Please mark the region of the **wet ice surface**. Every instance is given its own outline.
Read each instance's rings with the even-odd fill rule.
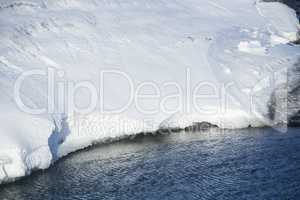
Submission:
[[[168,135],[142,136],[129,140],[125,140],[112,144],[102,145],[73,154],[60,161],[49,169],[43,172],[36,172],[31,176],[11,184],[0,186],[0,199],[173,199],[289,199],[299,199],[300,195],[300,129],[291,129],[286,133],[279,133],[272,129],[247,129],[232,131],[223,131],[213,130],[208,133],[188,133],[184,132]]]

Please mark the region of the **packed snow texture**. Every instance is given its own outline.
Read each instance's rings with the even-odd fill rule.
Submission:
[[[269,116],[271,98],[276,90],[286,85],[288,71],[294,68],[299,55],[299,47],[289,44],[298,38],[298,23],[295,11],[280,3],[263,2],[252,0],[174,0],[47,0],[1,0],[0,5],[0,138],[0,182],[10,181],[28,174],[33,170],[47,168],[55,161],[66,154],[99,142],[121,138],[143,132],[151,132],[163,128],[183,128],[191,125],[195,122],[208,122],[223,128],[244,128],[250,126],[262,126],[286,120],[284,116]],[[47,72],[48,67],[56,71],[55,83],[77,82],[88,81],[98,86],[100,70],[114,70],[110,72],[122,72],[131,78],[133,88],[137,88],[142,83],[147,83],[146,87],[140,87],[140,94],[156,94],[155,86],[159,86],[161,99],[152,98],[130,104],[123,111],[116,114],[101,112],[101,109],[114,109],[122,107],[129,101],[129,81],[120,74],[112,73],[107,77],[104,86],[105,94],[101,93],[102,103],[85,114],[79,114],[70,110],[58,109],[65,103],[57,90],[54,91],[55,101],[54,112],[46,112],[39,114],[28,114],[18,107],[15,100],[15,84],[22,73],[32,70],[42,70]],[[24,104],[31,108],[44,108],[48,106],[49,90],[46,77],[41,76],[34,76],[23,81],[20,88],[20,96]],[[205,82],[217,88],[218,98],[213,97],[193,99],[190,88],[195,89],[199,83]],[[89,95],[86,91],[78,90],[75,101],[83,107],[90,101]],[[225,110],[219,89],[229,83]],[[197,91],[201,97],[212,92],[210,88],[199,87]],[[178,94],[176,98],[162,99],[171,94]],[[251,92],[255,91],[255,97],[250,102]],[[172,81],[177,83],[180,87],[173,87]],[[161,101],[166,109],[160,109]]]

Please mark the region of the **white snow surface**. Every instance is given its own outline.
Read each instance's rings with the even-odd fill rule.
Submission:
[[[113,140],[143,132],[151,132],[163,128],[183,128],[191,125],[195,122],[209,122],[223,128],[239,128],[264,126],[273,123],[268,117],[268,104],[274,90],[286,83],[286,70],[293,67],[299,56],[299,48],[288,43],[298,38],[298,21],[294,11],[281,3],[267,3],[251,0],[109,0],[0,0],[0,139],[0,183],[11,181],[29,174],[35,169],[46,169],[60,157],[98,142]],[[140,94],[157,94],[155,87],[159,87],[161,97],[151,98],[131,103],[120,113],[100,112],[103,106],[107,109],[119,108],[127,102],[130,96],[129,81],[117,74],[107,77],[104,86],[103,104],[97,104],[97,108],[83,114],[74,113],[69,110],[56,111],[65,102],[57,100],[61,97],[55,89],[55,112],[45,112],[41,114],[28,114],[18,107],[15,100],[15,84],[21,74],[30,70],[45,70],[49,69],[60,70],[60,76],[55,78],[55,83],[77,82],[88,81],[98,86],[100,70],[111,70],[123,72],[131,78],[133,88],[140,88]],[[48,104],[48,90],[47,79],[42,76],[33,76],[21,84],[21,99],[30,108],[45,108]],[[208,83],[218,89],[217,97],[212,97],[193,99],[192,91],[201,83]],[[89,94],[79,89],[76,95],[76,102],[84,106],[90,101]],[[226,90],[229,94],[224,107],[220,87],[232,83]],[[197,92],[203,96],[212,92],[210,88],[201,87]],[[162,99],[171,94],[178,94],[178,90],[182,92],[174,98]],[[256,93],[250,105],[251,91]],[[174,87],[170,81],[176,82],[181,87]],[[144,88],[139,84],[147,82]],[[272,77],[272,84],[267,83]],[[164,108],[160,107],[163,102]]]

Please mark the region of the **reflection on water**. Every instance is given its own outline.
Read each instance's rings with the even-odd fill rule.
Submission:
[[[204,133],[178,133],[170,135],[140,136],[132,140],[127,140],[111,144],[103,145],[87,150],[76,153],[60,161],[44,172],[36,172],[31,176],[15,183],[0,187],[0,199],[173,199],[250,199],[300,199],[300,129],[290,129],[288,133],[278,133],[271,129],[249,129],[247,130],[228,131],[222,132],[215,130]]]

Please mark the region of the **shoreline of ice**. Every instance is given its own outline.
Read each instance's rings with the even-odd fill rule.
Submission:
[[[0,183],[9,182],[28,175],[35,170],[46,169],[58,159],[70,153],[106,140],[114,140],[144,132],[154,132],[160,129],[191,127],[194,123],[207,122],[224,129],[268,126],[274,120],[282,120],[275,114],[272,120],[265,118],[269,111],[269,101],[275,90],[286,82],[280,70],[284,64],[288,70],[295,68],[300,56],[299,47],[290,45],[289,42],[297,40],[299,24],[295,12],[281,3],[268,3],[252,0],[233,2],[229,0],[221,0],[202,2],[194,0],[185,0],[180,3],[163,0],[147,1],[100,1],[63,1],[15,0],[0,2],[0,119],[2,123],[0,127]],[[217,85],[233,81],[237,87],[230,88],[230,109],[207,115],[197,113],[194,107],[189,113],[184,110],[170,114],[162,112],[146,115],[138,112],[133,105],[122,115],[104,115],[96,112],[85,115],[48,115],[36,116],[23,113],[16,107],[12,93],[15,80],[21,72],[33,69],[47,69],[47,67],[64,70],[71,81],[88,80],[95,81],[95,71],[109,67],[126,70],[137,82],[148,81],[150,76],[151,81],[161,84],[174,79],[182,86],[186,81],[180,76],[188,69],[192,70],[192,86],[196,87],[197,81],[209,81]],[[31,80],[22,91],[22,95],[28,104],[38,108],[45,105],[45,86],[43,80]],[[123,94],[118,91],[124,89],[121,82],[117,87],[110,84],[108,98],[109,106],[122,105]],[[249,113],[243,108],[248,108],[249,88],[254,87],[259,95],[254,101],[254,112]],[[275,85],[265,86],[264,78],[270,76],[270,64],[272,69],[280,73]],[[218,101],[206,100],[203,107],[218,110]],[[168,106],[173,110],[177,110],[178,104],[168,101]],[[155,106],[156,102],[152,101],[141,106]],[[163,89],[164,94],[169,94],[173,90]],[[191,105],[191,100],[186,100],[186,104]],[[154,120],[147,124],[148,119]]]

